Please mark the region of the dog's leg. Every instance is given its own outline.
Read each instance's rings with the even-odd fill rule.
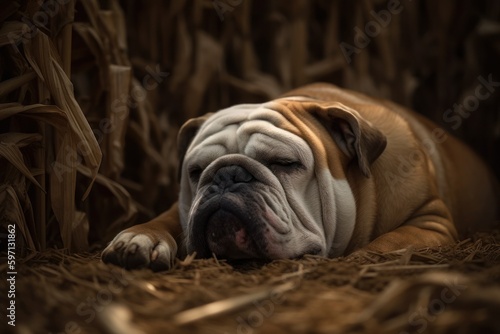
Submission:
[[[182,236],[182,230],[179,220],[178,206],[176,202],[171,208],[152,220],[146,223],[133,226],[119,233],[110,243],[102,253],[102,262],[115,264],[129,269],[145,267],[148,267],[155,271],[165,270],[170,268],[174,259],[177,254],[178,244],[181,244]]]
[[[412,247],[416,249],[428,247],[437,247],[447,245],[458,241],[458,234],[452,222],[451,214],[444,202],[440,199],[436,198],[427,202],[417,209],[407,221],[399,227],[392,231],[383,234],[358,251],[373,251],[383,253],[405,248]]]

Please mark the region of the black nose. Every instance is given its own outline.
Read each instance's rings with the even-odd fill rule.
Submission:
[[[244,168],[240,166],[236,165],[229,165],[231,166],[226,166],[219,169],[215,174],[213,179],[213,183],[223,189],[239,183],[249,183],[254,179],[252,174],[251,174]]]

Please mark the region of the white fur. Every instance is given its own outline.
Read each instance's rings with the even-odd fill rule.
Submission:
[[[273,210],[291,229],[291,237],[282,245],[279,239],[273,239],[272,248],[283,257],[292,257],[309,248],[312,244],[321,246],[322,255],[339,256],[343,254],[353,233],[356,216],[354,197],[347,181],[334,179],[328,170],[317,171],[312,150],[304,140],[296,135],[281,128],[284,122],[288,122],[282,114],[269,108],[271,104],[245,104],[232,107],[218,112],[209,118],[200,129],[188,149],[185,157],[181,182],[180,205],[181,225],[188,231],[189,218],[198,205],[200,189],[187,178],[187,169],[190,164],[200,165],[205,169],[202,178],[212,172],[211,168],[217,160],[230,154],[240,154],[255,160],[258,169],[264,170],[265,183],[273,190],[282,188],[282,195],[277,195]],[[306,172],[297,177],[275,176],[265,167],[266,159],[273,156],[299,158],[306,167]],[[302,100],[302,98],[286,98],[291,99]]]

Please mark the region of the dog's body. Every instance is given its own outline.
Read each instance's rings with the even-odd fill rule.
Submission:
[[[385,252],[408,247],[434,247],[451,243],[471,232],[492,225],[497,218],[497,203],[496,182],[491,172],[475,154],[463,144],[423,117],[388,101],[375,99],[326,84],[314,84],[293,91],[276,100],[256,105],[239,105],[188,122],[181,130],[179,141],[181,157],[181,190],[179,200],[171,209],[148,223],[132,227],[119,234],[104,251],[103,260],[130,268],[144,266],[164,270],[176,254],[178,244],[182,253],[196,251],[200,257],[215,255],[227,258],[292,258],[307,254],[341,256],[360,249]]]

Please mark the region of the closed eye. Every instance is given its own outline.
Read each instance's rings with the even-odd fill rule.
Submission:
[[[279,171],[291,173],[289,172],[291,172],[300,170],[304,168],[304,166],[300,161],[284,159],[279,159],[274,161],[273,161],[268,165],[270,165],[270,169],[274,172],[281,172]]]
[[[188,172],[190,180],[194,183],[196,183],[198,182],[203,171],[203,170],[200,166],[196,165],[193,165],[188,167]]]

